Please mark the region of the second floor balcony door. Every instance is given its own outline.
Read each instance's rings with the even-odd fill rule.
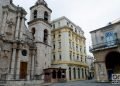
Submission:
[[[115,37],[116,39],[115,34],[114,32],[106,32],[105,35],[105,45],[107,46],[111,46],[115,44]]]

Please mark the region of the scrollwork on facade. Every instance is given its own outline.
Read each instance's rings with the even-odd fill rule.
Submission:
[[[12,29],[14,24],[13,19],[8,20],[6,21],[7,25],[6,35],[7,34],[8,35],[12,35],[13,31],[13,29]]]

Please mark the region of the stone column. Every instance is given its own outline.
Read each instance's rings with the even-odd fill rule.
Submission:
[[[95,74],[96,72],[95,76],[97,81],[101,80],[100,79],[100,76],[99,76],[97,63],[95,63]]]
[[[69,67],[66,67],[66,76],[67,80],[70,80],[69,73]]]
[[[19,12],[17,22],[15,35],[15,39],[18,40],[18,36],[20,25],[20,14]]]
[[[80,79],[82,79],[82,71],[80,67]]]
[[[31,69],[32,76],[32,80],[34,78],[35,70],[35,50],[33,50],[32,63],[32,71]]]
[[[8,79],[11,80],[12,79],[13,81],[14,77],[15,66],[16,56],[16,44],[13,45],[13,46],[12,59],[10,72]]]
[[[95,64],[96,72],[96,77],[98,82],[104,82],[108,81],[108,77],[106,67],[104,62],[99,62]]]
[[[25,21],[24,23],[25,20],[23,15],[21,23],[20,35],[20,39],[22,39],[23,33],[23,29]]]
[[[21,49],[19,49],[18,52],[17,60],[17,64],[16,75],[16,79],[19,80],[20,79],[19,75],[20,77],[20,59],[21,53]]]
[[[17,64],[16,75],[16,79],[20,79],[20,60],[21,52],[22,44],[20,44],[19,47],[17,58]]]
[[[2,25],[1,34],[4,34],[5,30],[6,23],[7,17],[7,11],[4,11],[3,21]]]

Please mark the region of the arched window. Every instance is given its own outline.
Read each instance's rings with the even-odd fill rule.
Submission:
[[[43,39],[45,44],[49,43],[48,42],[48,30],[46,28],[44,31],[44,39]]]
[[[44,14],[44,20],[47,21],[48,21],[48,12],[45,11]]]
[[[35,28],[32,28],[31,30],[33,38],[34,39],[35,32]]]
[[[35,20],[37,17],[37,10],[34,10],[33,16]]]

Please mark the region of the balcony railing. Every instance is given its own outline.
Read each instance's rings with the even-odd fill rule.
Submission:
[[[109,48],[116,46],[120,44],[120,39],[118,39],[111,41],[107,42],[99,43],[95,45],[90,46],[89,49],[90,52],[102,49]]]

